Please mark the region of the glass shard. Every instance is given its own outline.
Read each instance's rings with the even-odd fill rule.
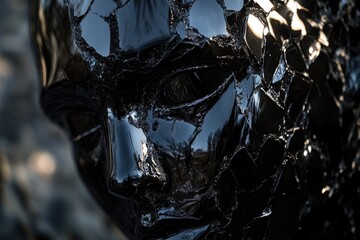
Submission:
[[[281,51],[280,47],[276,41],[276,39],[271,35],[269,34],[265,36],[265,44],[264,65],[264,80],[266,84],[270,83],[275,76],[280,77],[280,75],[274,75],[274,74],[277,68],[278,70],[280,65],[281,68],[279,61],[281,56]]]
[[[86,14],[90,9],[92,4],[92,0],[75,0],[70,2],[71,6],[74,10],[74,14],[76,17],[80,17]]]
[[[281,15],[276,11],[275,10],[270,12],[267,18],[269,29],[270,34],[277,40],[280,46],[281,46],[284,40],[289,39],[290,35],[290,31],[287,20]]]
[[[247,45],[258,61],[261,59],[262,55],[262,46],[263,38],[264,26],[259,19],[255,16],[251,14],[247,17],[247,21],[245,33],[245,41]]]
[[[302,55],[301,51],[297,45],[293,43],[289,43],[286,47],[285,58],[287,63],[292,70],[300,72],[304,72],[306,69],[306,65]]]
[[[111,0],[94,0],[94,2],[91,6],[91,11],[95,13],[105,17],[107,16],[115,10],[117,6],[115,2]]]
[[[269,0],[256,0],[253,2],[255,2],[260,5],[261,8],[267,13],[271,11],[274,7],[273,3]]]
[[[242,8],[244,4],[244,1],[242,0],[224,0],[224,3],[227,10],[240,11]]]
[[[98,15],[92,12],[89,12],[86,16],[81,22],[82,34],[82,36],[89,45],[95,49],[95,51],[103,56],[107,56],[109,55],[110,47],[110,32],[109,25]]]
[[[196,0],[193,4],[190,10],[189,15],[190,26],[198,30],[199,33],[206,37],[210,38],[214,37],[218,35],[227,35],[226,25],[223,10],[216,0]]]
[[[117,18],[119,26],[120,42],[120,47],[126,51],[134,51],[154,44],[170,37],[169,14],[169,5],[167,0],[149,0],[147,1],[137,0],[130,1],[124,6],[117,11]]]

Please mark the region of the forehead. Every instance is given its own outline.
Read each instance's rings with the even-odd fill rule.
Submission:
[[[270,82],[275,71],[285,59],[295,71],[303,72],[306,60],[313,61],[320,53],[321,45],[328,46],[328,38],[325,25],[321,17],[316,2],[303,0],[290,0],[274,2],[269,0],[147,0],[68,0],[72,25],[75,41],[90,69],[102,69],[107,65],[101,62],[115,62],[122,65],[115,70],[123,69],[128,70],[151,69],[160,62],[166,64],[175,59],[182,59],[186,55],[195,55],[188,49],[199,48],[217,57],[218,62],[222,61],[223,57],[246,57],[253,62],[263,66],[263,79]],[[185,50],[174,51],[174,44],[180,43],[186,43]],[[200,57],[205,54],[197,52]],[[170,56],[165,62],[166,56]],[[308,59],[302,59],[306,55]]]
[[[243,8],[243,0],[220,1],[214,0],[185,0],[181,1],[173,0],[125,0],[121,1],[105,0],[70,0],[69,4],[73,12],[74,18],[80,27],[80,31],[76,34],[81,35],[82,38],[102,56],[107,56],[111,53],[111,49],[117,48],[122,51],[136,51],[173,37],[177,36],[183,39],[195,39],[211,38],[222,35],[225,36],[229,35],[227,29],[231,28],[227,24],[227,16],[231,13],[239,11]]]

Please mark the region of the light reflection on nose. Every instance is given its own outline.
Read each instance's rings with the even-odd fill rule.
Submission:
[[[146,190],[155,188],[158,192],[162,190],[166,183],[166,176],[159,160],[154,153],[153,146],[148,140],[145,134],[143,128],[134,126],[129,115],[119,117],[114,114],[110,108],[108,108],[106,131],[107,134],[106,139],[108,148],[107,153],[107,187],[110,193],[118,196],[130,199],[143,197]]]
[[[144,175],[138,164],[143,154],[143,148],[142,143],[146,143],[146,138],[142,130],[135,127],[128,123],[127,118],[117,119],[109,109],[108,118],[108,132],[110,158],[110,174],[115,178],[117,182],[121,183],[125,181],[130,177],[135,178],[140,178]]]

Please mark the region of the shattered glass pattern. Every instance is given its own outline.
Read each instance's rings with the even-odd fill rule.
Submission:
[[[359,91],[360,43],[357,33],[360,27],[360,7],[357,1],[271,0],[226,1],[222,0],[150,0],[84,1],[68,0],[57,5],[59,9],[66,9],[72,36],[69,42],[71,64],[64,65],[61,77],[54,78],[44,77],[42,102],[45,112],[67,132],[73,141],[76,160],[81,174],[90,191],[129,239],[360,239],[360,145]],[[77,71],[77,66],[86,66]]]

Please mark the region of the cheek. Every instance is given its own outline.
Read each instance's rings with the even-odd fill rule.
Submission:
[[[182,120],[170,120],[154,116],[151,110],[141,113],[147,116],[142,127],[135,127],[129,119],[129,115],[118,117],[109,111],[106,124],[106,129],[107,177],[107,186],[110,193],[124,198],[135,199],[141,198],[149,191],[159,192],[165,190],[176,198],[178,193],[180,198],[186,193],[197,193],[208,188],[218,172],[219,166],[223,161],[226,153],[231,153],[235,149],[228,149],[228,137],[237,126],[238,111],[236,101],[236,92],[234,84],[230,84],[211,108],[204,113],[202,122],[197,126]]]
[[[232,128],[234,124],[234,120],[236,113],[236,94],[234,84],[230,84],[220,98],[211,109],[207,112],[201,125],[201,130],[194,140],[193,144],[195,152],[198,151],[204,152],[205,151],[209,152],[214,149],[214,144],[220,144],[225,143],[222,141],[226,141],[226,137],[225,133],[229,131],[229,128]]]
[[[227,145],[228,137],[231,132],[236,126],[236,121],[238,112],[236,106],[236,94],[234,84],[230,84],[218,100],[204,115],[202,123],[197,126],[182,120],[168,120],[155,117],[149,111],[147,122],[149,126],[155,126],[150,129],[148,133],[149,139],[161,153],[162,157],[162,161],[171,176],[172,182],[172,190],[176,191],[180,190],[186,184],[189,191],[189,182],[193,191],[198,191],[207,187],[214,177],[217,171],[216,170],[223,159]]]
[[[237,113],[236,108],[236,92],[233,84],[230,84],[221,96],[211,108],[205,112],[202,122],[196,126],[194,124],[186,122],[182,120],[173,119],[171,120],[155,117],[151,111],[148,112],[147,125],[152,126],[148,132],[149,139],[155,144],[163,150],[170,150],[173,145],[178,146],[183,145],[190,146],[193,151],[208,151],[208,141],[212,139],[216,135],[218,135],[226,129],[228,125],[233,123]]]

